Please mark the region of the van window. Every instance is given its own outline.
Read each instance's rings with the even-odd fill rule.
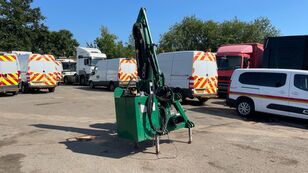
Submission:
[[[136,70],[136,64],[128,63],[121,63],[120,67],[123,72],[126,73],[130,74],[135,72]]]
[[[7,62],[1,61],[3,62],[0,62],[2,66],[1,72],[4,73],[17,73],[18,70],[18,66],[17,62]]]
[[[44,71],[46,72],[44,73],[51,73],[56,71],[56,64],[52,61],[32,61],[29,63],[30,69],[33,73],[34,72],[40,73]]]
[[[302,75],[296,74],[294,78],[294,86],[299,89],[306,91],[308,91],[308,75]]]
[[[197,60],[193,63],[193,67],[195,70],[194,75],[196,75],[200,77],[206,77],[207,61],[201,60]]]
[[[260,72],[262,73],[256,72],[246,72],[242,74],[241,74],[239,78],[240,83],[249,85],[253,85],[271,87],[281,87],[285,85],[287,75],[284,73],[272,73]]]

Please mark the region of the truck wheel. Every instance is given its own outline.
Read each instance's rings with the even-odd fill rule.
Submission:
[[[95,85],[94,82],[90,81],[90,85],[89,83],[90,88],[95,89]]]
[[[203,105],[208,99],[209,98],[198,98],[199,102],[199,103]]]
[[[240,99],[237,101],[236,110],[239,116],[248,118],[252,116],[253,115],[255,110],[253,101],[250,100],[250,99],[242,98],[244,99]]]
[[[55,90],[55,88],[49,88],[48,91],[50,92],[54,92]]]
[[[28,93],[29,91],[29,90],[28,86],[24,83],[22,83],[21,90],[22,93]]]
[[[63,81],[65,85],[69,84],[68,79],[67,77],[64,77]]]
[[[109,87],[108,87],[110,91],[114,91],[115,87],[113,82],[112,81],[109,85]]]
[[[85,79],[84,75],[83,77],[82,75],[80,78],[80,85],[84,86],[86,82]]]

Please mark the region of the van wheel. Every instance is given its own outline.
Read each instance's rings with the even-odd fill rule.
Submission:
[[[108,87],[110,91],[114,91],[115,87],[113,82],[112,81],[109,85],[109,87]]]
[[[200,104],[204,104],[208,99],[209,98],[198,98]]]
[[[248,99],[241,99],[237,101],[236,110],[239,116],[246,117],[251,117],[254,113],[254,105],[253,101],[252,101]]]
[[[13,91],[12,95],[18,95],[18,91],[14,92]]]
[[[22,93],[26,93],[29,92],[29,89],[27,85],[23,83],[21,87],[21,91]]]
[[[95,86],[93,82],[91,80],[89,86],[91,87],[89,88],[95,89]]]
[[[55,88],[49,88],[48,91],[50,92],[54,92],[55,90]]]

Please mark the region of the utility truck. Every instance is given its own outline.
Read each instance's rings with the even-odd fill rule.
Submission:
[[[263,58],[263,62],[262,66],[265,68],[272,68],[293,69],[308,70],[308,35],[304,36],[293,36],[273,37],[269,37],[265,39],[264,48],[265,48]]]
[[[137,69],[137,63],[135,59],[120,58],[117,58],[113,59],[105,59],[97,63],[89,79],[89,84],[91,88],[95,88],[97,86],[106,86],[111,91],[112,91],[116,88],[114,87],[122,86],[126,86],[129,82],[136,81],[137,79],[138,74]]]
[[[237,44],[223,45],[219,47],[217,53],[218,79],[218,90],[219,94],[226,94],[227,92],[230,81],[230,79],[234,70],[240,68],[259,68],[262,66],[263,46],[262,44],[256,43],[245,43],[243,44]]]
[[[89,81],[89,78],[91,73],[94,69],[95,65],[100,61],[106,59],[106,54],[102,53],[99,49],[94,48],[90,48],[78,47],[77,50],[77,75],[75,76],[76,78],[75,80],[81,85],[87,85]]]
[[[18,58],[20,64],[21,76],[22,83],[21,84],[21,91],[24,93],[29,92],[27,91],[33,90],[48,89],[50,93],[51,92],[54,92],[57,85],[57,66],[55,62],[55,58],[51,55],[31,54],[27,54],[23,55],[19,55]]]
[[[160,65],[161,70],[164,74],[166,85],[172,88],[174,92],[181,94],[182,101],[184,101],[188,98],[197,98],[201,103],[205,102],[209,98],[216,97],[217,93],[217,85],[218,79],[216,59],[215,54],[210,52],[196,51],[181,51],[177,52],[171,52],[158,54],[158,61]]]

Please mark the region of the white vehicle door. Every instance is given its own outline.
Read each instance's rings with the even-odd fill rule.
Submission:
[[[290,91],[290,96],[289,103],[290,107],[289,108],[290,116],[303,118],[308,119],[308,73],[296,73],[298,72],[291,74]]]
[[[192,73],[192,68],[193,53],[191,52],[180,52],[176,54],[174,54],[173,58],[172,73],[171,71],[170,85],[171,87],[188,88],[189,86],[189,77]]]
[[[288,106],[289,87],[290,75],[289,76],[287,72],[278,73],[266,72],[262,72],[261,75],[259,79],[259,84],[261,85],[260,89],[260,93],[259,100],[261,103],[262,107],[258,111],[275,114],[288,116],[288,112],[283,109]]]
[[[102,60],[98,63],[96,67],[97,67],[97,71],[98,73],[96,75],[96,79],[98,79],[98,81],[107,81],[107,60],[103,59],[105,60]]]

